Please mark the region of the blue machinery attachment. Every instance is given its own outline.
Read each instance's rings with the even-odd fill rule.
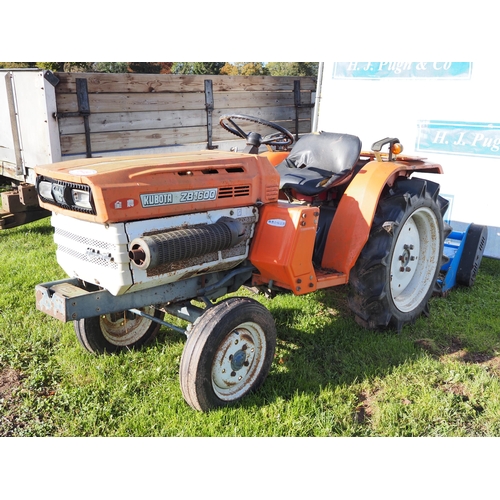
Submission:
[[[487,227],[474,224],[470,224],[464,232],[452,231],[444,243],[444,253],[448,260],[441,268],[441,277],[438,281],[438,293],[444,295],[457,284],[471,287],[474,284],[487,241]]]

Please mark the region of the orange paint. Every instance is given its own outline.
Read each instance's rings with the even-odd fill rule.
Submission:
[[[443,173],[439,165],[421,161],[413,162],[404,162],[400,161],[390,162],[380,162],[374,161],[365,165],[354,178],[346,190],[341,200],[329,231],[322,263],[322,267],[335,270],[348,276],[368,238],[380,195],[386,184],[391,184],[400,175],[407,176],[416,171],[423,171],[437,173]]]
[[[312,258],[319,214],[319,208],[279,202],[262,207],[250,249],[249,259],[260,272],[260,281],[265,283],[272,280],[291,290],[298,296],[315,290],[317,286],[316,276],[312,262]]]

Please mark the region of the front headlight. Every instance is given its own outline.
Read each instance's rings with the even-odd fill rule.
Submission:
[[[96,215],[91,189],[88,185],[74,183],[66,181],[51,179],[47,177],[38,176],[36,180],[36,188],[41,200],[64,209]]]
[[[38,185],[38,194],[43,198],[49,200],[54,200],[52,193],[52,183],[47,181],[41,181]]]
[[[71,189],[71,193],[73,200],[73,204],[81,208],[88,209],[93,209],[90,200],[90,191],[85,191],[78,189]]]
[[[52,185],[52,192],[53,198],[60,206],[69,205],[65,195],[66,193],[66,189],[65,185],[54,183]]]

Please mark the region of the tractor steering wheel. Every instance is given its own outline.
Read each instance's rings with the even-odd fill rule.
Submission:
[[[220,117],[220,125],[229,132],[241,138],[247,139],[247,143],[250,143],[255,146],[264,145],[279,147],[286,147],[291,146],[294,142],[294,138],[291,132],[277,124],[252,116],[239,114],[233,114],[229,115],[225,115]],[[263,137],[259,134],[254,132],[246,132],[234,121],[236,120],[249,121],[276,130],[276,132],[267,135]]]

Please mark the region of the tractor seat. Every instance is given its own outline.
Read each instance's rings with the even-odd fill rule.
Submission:
[[[300,138],[292,148],[288,157],[276,167],[280,177],[280,189],[292,189],[305,196],[314,196],[335,185],[343,183],[349,179],[358,161],[361,149],[361,140],[356,136],[347,134],[320,132],[306,135]]]

